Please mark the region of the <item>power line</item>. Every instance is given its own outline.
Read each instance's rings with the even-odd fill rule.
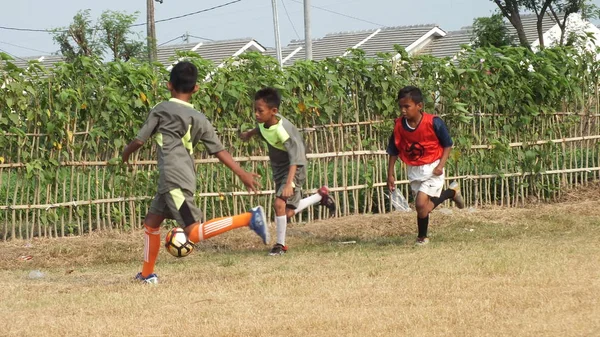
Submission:
[[[178,39],[186,37],[184,36],[186,35],[182,35],[178,36],[170,40],[160,44],[157,46],[162,46]]]
[[[39,52],[46,54],[51,54],[51,52],[49,52],[37,49],[26,47],[14,44],[8,42],[0,41],[1,44],[9,45],[15,47],[28,50]]]
[[[205,9],[185,14],[155,21],[155,23],[165,22],[182,18],[202,13],[214,10],[220,8],[228,6],[242,1],[243,0],[234,0],[232,1]],[[0,29],[5,30],[17,31],[28,32],[40,32],[49,33],[60,32],[60,33],[64,32],[68,32],[68,30],[52,29],[44,29],[22,28],[4,26],[0,26]],[[129,27],[133,27],[142,26],[146,25],[146,21],[142,23],[139,23],[130,25]]]
[[[40,29],[22,28],[10,27],[4,26],[0,26],[0,29],[7,30],[17,31],[32,32],[42,32],[46,33],[61,32],[66,32],[69,30],[58,30]]]
[[[27,60],[12,54],[2,49],[0,49],[0,52],[3,52],[7,54],[15,59],[17,59],[27,62],[29,61]]]
[[[294,25],[288,12],[285,4],[285,0],[281,0],[282,4],[283,4],[284,10],[289,21],[298,39],[300,40],[301,38],[296,29]]]
[[[360,21],[375,25],[382,27],[386,27],[388,26],[384,25],[370,21],[351,16],[337,12],[324,8],[312,5],[311,6],[311,7],[324,11],[334,14],[349,18]],[[291,1],[302,4],[302,2],[298,0],[291,0]]]
[[[214,10],[220,8],[225,7],[238,2],[240,2],[243,0],[235,0],[224,4],[219,5],[209,8],[177,16],[159,20],[156,20],[155,23],[157,23],[169,21],[177,19],[202,13]],[[140,23],[131,25],[130,27],[132,27],[146,25],[145,21],[144,23]]]

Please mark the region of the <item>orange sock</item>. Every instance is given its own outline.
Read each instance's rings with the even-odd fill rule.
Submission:
[[[144,260],[142,272],[142,277],[147,277],[153,273],[156,260],[159,252],[160,246],[160,228],[151,228],[144,224],[145,229],[144,240]]]
[[[252,213],[248,212],[236,216],[219,218],[209,220],[201,224],[194,224],[188,237],[189,241],[196,243],[214,236],[218,235],[236,228],[249,226],[252,215]]]

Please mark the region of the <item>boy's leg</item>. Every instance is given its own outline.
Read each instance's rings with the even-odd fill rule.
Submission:
[[[188,238],[191,242],[196,243],[224,233],[231,230],[242,227],[246,227],[250,225],[252,217],[252,212],[248,212],[233,216],[217,218],[209,220],[203,223],[197,222],[185,227],[186,234],[188,234]]]
[[[183,227],[186,234],[191,242],[196,243],[208,239],[236,228],[245,227],[251,227],[267,244],[268,238],[268,232],[265,227],[266,223],[265,218],[261,223],[261,228],[257,228],[259,225],[252,227],[252,221],[259,209],[233,216],[218,218],[201,223],[202,213],[196,206],[191,192],[179,189],[174,189],[169,192],[166,197],[166,202],[175,220]]]
[[[429,220],[429,214],[435,207],[434,203],[430,199],[429,195],[421,191],[418,191],[415,199],[415,203],[417,212],[417,221],[418,231],[417,244],[426,244],[428,240],[427,237],[428,228]]]
[[[144,260],[142,270],[136,277],[136,279],[145,283],[158,283],[158,279],[154,272],[155,263],[161,246],[160,237],[160,227],[167,215],[166,209],[165,194],[157,194],[151,204],[150,209],[144,220]]]
[[[329,209],[330,217],[335,216],[336,212],[336,204],[334,199],[329,195],[329,191],[328,187],[324,185],[314,194],[305,198],[300,200],[294,214],[297,214],[312,205],[319,203]]]
[[[287,227],[287,222],[288,214],[286,214],[286,200],[281,197],[276,197],[274,204],[275,211],[276,233],[276,242],[275,244],[269,253],[270,256],[283,255],[287,250],[287,245],[286,247],[285,242]]]
[[[433,204],[433,209],[434,209],[440,204],[449,199],[453,199],[456,193],[457,192],[453,189],[448,188],[450,189],[443,190],[439,197],[431,197],[431,200]]]
[[[418,245],[423,245],[427,244],[429,240],[427,236],[429,220],[429,213],[443,201],[453,196],[454,191],[450,190],[451,194],[447,191],[442,192],[444,181],[444,174],[438,176],[431,174],[425,181],[411,181],[411,187],[416,193],[415,203],[417,212],[417,217],[418,235],[416,243]],[[426,167],[420,168],[426,172],[438,163],[434,163]]]
[[[276,198],[274,204],[275,211],[276,233],[277,237],[276,242],[269,254],[270,256],[282,255],[287,251],[287,247],[285,243],[288,218],[294,216],[302,200],[301,196],[302,192],[300,187],[294,187],[294,194],[291,196],[286,198],[282,197],[282,192],[285,184],[276,184]],[[294,185],[300,186],[299,181]]]
[[[145,280],[148,280],[151,275],[153,275],[155,265],[161,244],[160,231],[160,226],[166,217],[156,214],[154,214],[149,212],[146,216],[144,222],[145,231],[144,232],[144,259],[142,271],[140,276]]]

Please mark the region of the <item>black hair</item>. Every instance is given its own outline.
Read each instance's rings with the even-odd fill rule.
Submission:
[[[408,97],[415,103],[418,104],[423,102],[423,96],[421,91],[419,88],[412,86],[407,86],[399,90],[397,98],[398,101],[403,98]]]
[[[270,87],[266,87],[266,88],[261,89],[256,93],[254,97],[255,101],[260,100],[260,99],[264,100],[268,107],[271,108],[279,108],[281,101],[281,96],[278,90],[274,88]]]
[[[191,93],[197,83],[198,75],[198,70],[195,65],[187,61],[183,61],[178,63],[173,67],[171,71],[169,80],[174,90],[179,93]]]

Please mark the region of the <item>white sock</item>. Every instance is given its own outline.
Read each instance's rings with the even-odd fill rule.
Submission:
[[[285,245],[285,241],[287,224],[287,218],[284,214],[284,216],[276,216],[275,219],[276,225],[277,239],[276,243],[283,245]]]
[[[295,214],[297,214],[302,211],[308,207],[321,201],[322,200],[322,196],[320,194],[316,193],[301,200],[300,201],[297,208],[294,210]]]

